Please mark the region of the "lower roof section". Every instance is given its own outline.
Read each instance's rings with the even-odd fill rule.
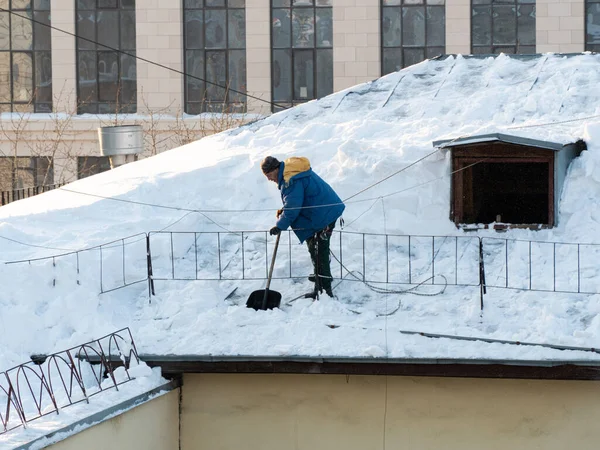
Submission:
[[[272,357],[255,357],[249,356],[221,357],[194,355],[139,355],[150,366],[160,366],[164,376],[176,376],[186,373],[228,373],[247,374],[251,373],[296,374],[324,374],[369,375],[457,377],[482,378],[568,380],[600,380],[600,362],[581,360],[568,361],[481,360],[356,358]]]

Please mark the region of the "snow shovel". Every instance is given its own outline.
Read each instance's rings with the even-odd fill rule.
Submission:
[[[263,310],[277,308],[280,306],[281,298],[281,293],[269,289],[274,267],[275,259],[281,234],[280,232],[277,236],[266,286],[265,290],[257,290],[251,293],[247,301],[246,306],[257,310],[261,309]]]

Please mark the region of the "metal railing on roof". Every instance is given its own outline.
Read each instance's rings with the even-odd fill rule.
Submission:
[[[33,355],[32,360],[0,373],[0,435],[21,426],[26,427],[29,422],[54,413],[59,414],[61,409],[84,401],[88,403],[91,397],[109,389],[118,390],[119,386],[132,380],[129,370],[132,359],[139,363],[138,354],[130,330],[125,328],[100,338],[60,352],[48,355]],[[90,359],[96,359],[99,363],[94,365],[90,364]]]
[[[360,233],[335,230],[331,242],[331,268],[334,279],[385,285],[446,285],[480,287],[480,308],[488,288],[561,293],[600,294],[600,273],[595,266],[600,257],[600,244],[533,241],[473,236],[427,236]],[[274,242],[266,231],[212,232],[160,232],[142,233],[84,250],[49,257],[9,262],[37,264],[53,268],[53,286],[57,277],[76,272],[70,279],[90,283],[98,283],[101,294],[146,281],[150,300],[155,292],[155,281],[263,280],[267,278]],[[272,279],[296,279],[306,277],[313,269],[306,247],[299,245],[290,230],[282,234]]]

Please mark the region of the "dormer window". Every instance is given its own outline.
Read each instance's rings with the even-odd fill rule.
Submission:
[[[585,147],[585,142],[581,141],[565,145],[557,143],[524,138],[496,133],[435,142],[434,146],[444,149],[450,149],[452,153],[452,174],[451,219],[459,227],[464,229],[493,227],[499,229],[513,227],[537,229],[554,227],[558,221],[558,204],[567,170],[572,159],[580,154]]]

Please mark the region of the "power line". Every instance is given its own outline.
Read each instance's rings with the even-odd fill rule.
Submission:
[[[227,91],[236,93],[255,100],[269,104],[278,108],[287,109],[290,107],[271,102],[247,93],[236,90],[228,86],[224,86],[197,76],[188,74],[182,71],[124,51],[85,37],[76,34],[43,22],[36,20],[32,17],[25,16],[4,8],[0,8],[0,12],[7,12],[23,19],[29,20],[33,23],[45,26],[49,28],[88,42],[98,45],[110,50],[136,59],[147,63],[179,74],[185,77],[195,79],[221,88]]]

